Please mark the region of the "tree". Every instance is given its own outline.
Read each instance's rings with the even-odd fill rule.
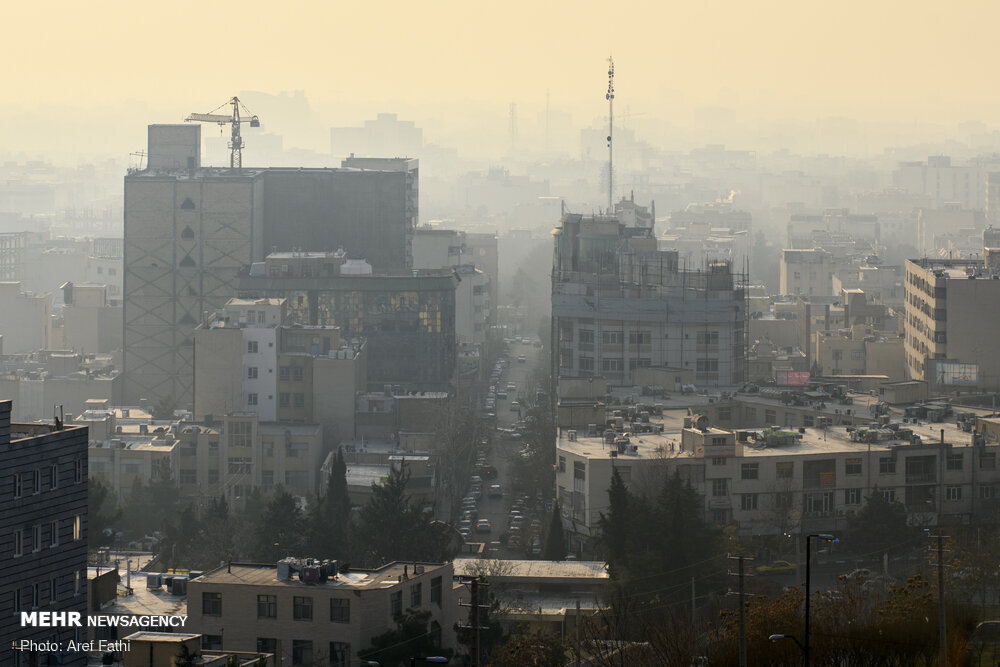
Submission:
[[[451,528],[446,524],[433,521],[418,508],[412,505],[405,491],[409,476],[409,471],[392,469],[384,484],[372,484],[372,496],[360,510],[360,522],[356,532],[356,553],[363,562],[374,567],[395,560],[442,562],[453,556],[450,545],[452,541]]]
[[[102,478],[98,477],[89,480],[88,487],[88,542],[92,549],[107,543],[115,525],[122,516],[122,512],[117,506],[112,490]]]
[[[275,490],[264,511],[254,523],[252,557],[260,562],[275,562],[283,557],[300,555],[303,544],[303,523],[301,510],[296,499],[279,485]]]
[[[564,559],[566,555],[566,542],[562,522],[561,513],[558,500],[554,506],[542,556],[544,560],[560,561]]]
[[[510,635],[507,641],[491,653],[488,664],[492,667],[521,667],[527,665],[535,667],[562,667],[568,663],[567,656],[570,647],[568,643],[555,634],[538,631],[532,633],[520,633]]]
[[[885,552],[911,548],[921,535],[920,527],[910,527],[907,522],[907,511],[901,503],[888,501],[876,486],[865,504],[848,522],[844,538],[845,548],[867,552]]]
[[[410,657],[419,656],[440,655],[451,658],[452,650],[441,648],[441,629],[436,621],[431,621],[431,612],[427,610],[417,610],[407,609],[402,615],[395,617],[397,627],[373,638],[371,647],[357,653],[361,661],[376,661],[384,667],[400,667],[410,664]]]
[[[325,494],[316,502],[312,504],[308,519],[309,536],[308,541],[308,550],[325,558],[345,558],[348,554],[348,530],[350,519],[351,506],[346,477],[346,464],[342,449],[338,450],[328,482]]]

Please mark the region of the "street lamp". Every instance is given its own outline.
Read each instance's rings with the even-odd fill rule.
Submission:
[[[803,650],[805,667],[809,667],[810,661],[810,586],[811,564],[811,549],[810,542],[812,538],[816,538],[828,542],[836,543],[840,541],[834,536],[830,534],[808,534],[806,537],[806,572],[805,595],[805,622],[804,643]]]
[[[805,653],[805,649],[801,642],[793,635],[781,634],[773,634],[769,636],[769,640],[771,641],[790,640],[794,642],[799,649]]]

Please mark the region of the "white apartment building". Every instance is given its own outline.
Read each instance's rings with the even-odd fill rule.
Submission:
[[[603,436],[596,431],[561,429],[557,443],[556,490],[572,545],[589,551],[600,532],[600,516],[608,510],[608,489],[615,468],[628,487],[640,492],[653,488],[675,469],[704,499],[704,519],[714,525],[734,527],[738,535],[841,531],[873,492],[904,504],[912,521],[928,527],[949,519],[964,521],[992,509],[1000,499],[1000,471],[997,467],[998,444],[973,444],[974,434],[964,433],[953,424],[895,424],[883,427],[819,425],[812,427],[737,430],[709,427],[706,418],[684,418],[683,413],[665,414],[664,419],[644,424],[624,424]]]

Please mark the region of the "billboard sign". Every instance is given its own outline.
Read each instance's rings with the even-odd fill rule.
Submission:
[[[806,371],[784,371],[780,370],[776,372],[776,384],[779,386],[809,386],[811,378],[810,372]]]
[[[960,386],[978,386],[978,365],[970,363],[948,362],[942,362],[937,364],[937,383],[941,385]]]

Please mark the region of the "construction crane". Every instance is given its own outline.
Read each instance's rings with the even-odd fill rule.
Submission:
[[[231,151],[230,167],[234,169],[240,169],[242,165],[241,152],[244,145],[240,129],[241,123],[249,123],[250,127],[260,127],[260,122],[258,116],[251,113],[238,98],[235,96],[209,113],[192,113],[184,120],[188,122],[198,122],[215,123],[221,126],[231,123],[231,138],[228,146]],[[214,113],[226,105],[232,105],[232,115]],[[240,109],[245,112],[246,116],[241,117]]]

